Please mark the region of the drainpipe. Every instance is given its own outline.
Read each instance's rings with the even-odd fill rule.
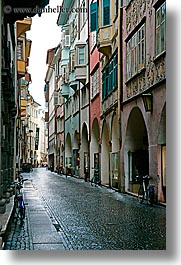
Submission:
[[[89,9],[90,2],[88,1],[87,0],[88,4],[87,8],[88,16],[88,78],[89,94],[88,98],[89,104],[89,130],[88,137],[89,135],[88,140],[88,163],[89,167],[88,172],[90,178],[90,149],[91,133],[91,123],[90,106],[90,99],[91,101],[90,92],[91,94],[90,87],[90,30],[89,25],[90,21],[89,12],[90,7]]]
[[[2,87],[1,86],[2,82],[1,78],[2,60],[0,59],[0,121],[2,120],[1,115],[2,115],[1,108],[1,91]],[[1,40],[2,38],[2,31],[1,33],[2,27],[0,26],[0,58],[3,58],[2,57],[2,46],[1,48],[2,44]],[[0,186],[2,182],[1,167],[2,163],[1,162],[1,147],[0,150]],[[2,1],[0,4],[0,23],[1,21],[0,25],[1,25],[2,25],[2,13],[1,15]],[[1,136],[2,134],[1,129],[1,125],[0,127],[0,146],[2,146],[1,141]],[[0,192],[0,200],[2,196],[2,195]]]
[[[121,112],[122,108],[121,106],[123,90],[122,86],[123,78],[122,67],[123,63],[122,48],[122,20],[123,10],[122,8],[118,8],[118,114],[119,132],[120,150],[120,159],[119,157],[120,165],[119,167],[120,171],[119,188],[119,190],[125,189],[122,186],[121,171],[122,167],[121,166],[121,153],[122,139],[121,122]]]
[[[80,143],[81,139],[82,140],[80,136],[81,136],[81,105],[80,107],[81,103],[80,105],[81,101],[80,98],[81,94],[80,89],[80,80],[79,83],[79,88],[78,92],[79,98],[79,138],[78,145],[79,151],[78,149],[79,155],[80,158],[81,141]],[[80,170],[81,172],[80,164],[80,160],[79,163],[79,165],[78,172],[80,178]],[[75,168],[76,170],[77,157],[74,159],[76,159],[75,164]]]
[[[122,154],[122,136],[121,115],[121,111],[123,110],[122,106],[123,96],[123,64],[124,66],[123,59],[123,34],[122,30],[123,26],[123,7],[121,8],[119,8],[120,15],[119,16],[119,29],[121,30],[117,31],[120,33],[118,38],[119,40],[120,53],[119,70],[120,75],[119,94],[119,115],[119,119],[120,143],[120,163],[121,161],[120,168],[120,188],[121,192],[125,192],[125,186],[124,167],[124,162]]]

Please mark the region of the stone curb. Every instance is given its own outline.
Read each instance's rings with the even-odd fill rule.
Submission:
[[[4,214],[0,214],[1,226],[2,226],[0,232],[0,250],[4,249],[4,247],[5,241],[9,226],[10,223],[13,215],[14,205],[14,194],[11,198],[10,196],[10,201],[6,206],[6,212]]]

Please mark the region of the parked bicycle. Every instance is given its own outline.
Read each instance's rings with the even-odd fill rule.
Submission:
[[[147,175],[141,177],[140,176],[136,176],[137,181],[140,182],[140,186],[138,192],[138,199],[141,204],[144,200],[146,200],[148,205],[153,206],[154,202],[155,192],[155,187],[154,185],[149,183],[150,179],[152,179],[153,178]]]
[[[99,177],[99,170],[96,168],[91,168],[94,169],[94,174],[90,182],[91,182],[92,187],[94,182],[95,186],[102,184],[101,183]]]
[[[71,164],[68,164],[66,167],[66,179],[69,174],[71,177],[73,177],[74,173],[74,172],[73,168]]]
[[[20,221],[21,226],[25,217],[25,212],[26,208],[25,205],[28,205],[24,202],[23,193],[23,184],[27,179],[23,179],[23,176],[22,176],[19,171],[17,175],[17,180],[14,182],[16,190],[14,201],[15,205],[15,218],[18,218]]]

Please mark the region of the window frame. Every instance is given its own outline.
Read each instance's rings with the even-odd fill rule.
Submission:
[[[102,26],[108,26],[110,25],[111,17],[111,7],[110,0],[102,0]],[[105,12],[106,14],[105,9],[108,8],[109,12],[107,10],[107,13],[109,16],[107,19],[105,15]]]
[[[140,26],[140,27],[132,36],[127,42],[126,45],[126,79],[128,80],[133,77],[140,72],[145,68],[146,60],[146,23],[145,23]],[[139,39],[139,35],[143,36]],[[139,46],[141,46],[140,50],[139,51]],[[139,63],[140,61],[140,65]]]
[[[161,54],[166,51],[166,2],[163,2],[155,11],[155,56],[157,57]],[[164,19],[162,21],[162,10],[164,6],[164,11],[165,11],[164,15]],[[160,22],[157,21],[157,14],[160,13]],[[164,36],[163,48],[162,45],[162,30],[164,33],[163,38]],[[157,32],[159,32],[159,40],[157,40]]]
[[[92,32],[97,31],[98,27],[98,2],[96,1],[97,2],[92,2],[90,5],[90,32]],[[95,20],[92,18],[95,17]]]
[[[114,89],[118,87],[118,50],[116,50],[116,51],[113,55],[110,60],[107,64],[102,71],[102,100],[106,99],[106,97],[110,95],[114,90]],[[116,79],[117,76],[117,81]],[[112,88],[111,86],[112,83]]]
[[[100,76],[99,69],[100,71],[99,67],[97,68],[96,69],[91,76],[91,98],[93,99],[99,92],[99,78]]]
[[[87,60],[86,55],[86,44],[80,44],[76,45],[76,50],[75,63],[75,67],[78,66],[85,66],[86,64],[86,58]],[[82,53],[84,58],[83,63],[80,63],[80,49],[83,49],[84,51],[84,53]]]

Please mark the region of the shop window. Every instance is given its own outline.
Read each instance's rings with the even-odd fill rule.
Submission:
[[[129,182],[133,183],[137,183],[136,175],[141,177],[149,174],[149,163],[148,154],[148,150],[139,150],[134,152],[129,151],[128,154],[128,168]]]

